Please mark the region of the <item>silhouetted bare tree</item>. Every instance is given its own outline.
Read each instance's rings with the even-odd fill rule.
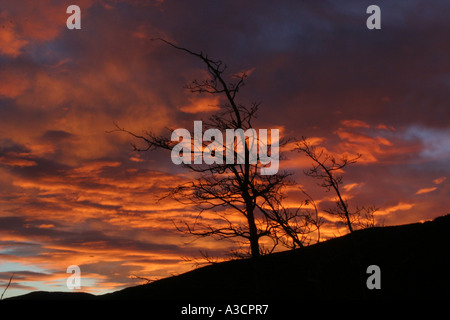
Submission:
[[[362,228],[372,227],[375,225],[374,214],[378,209],[375,207],[356,207],[355,211],[350,211],[348,202],[343,196],[341,188],[343,180],[342,172],[344,168],[357,162],[361,157],[360,153],[351,159],[344,155],[339,159],[337,159],[329,153],[324,153],[323,149],[319,150],[304,138],[296,143],[297,145],[296,150],[300,151],[313,161],[312,168],[305,171],[306,175],[319,180],[319,185],[328,191],[332,190],[336,194],[335,206],[324,211],[337,216],[346,224],[351,234],[357,225]]]
[[[303,235],[312,232],[311,224],[313,219],[307,217],[305,212],[295,211],[284,208],[282,204],[282,189],[289,184],[290,173],[277,171],[273,174],[262,174],[262,170],[269,170],[269,163],[258,153],[256,159],[249,160],[255,145],[264,148],[273,156],[289,141],[285,139],[261,141],[245,135],[249,131],[253,130],[253,123],[259,106],[256,102],[248,106],[238,103],[237,97],[247,78],[247,73],[232,74],[229,81],[225,80],[226,65],[221,61],[212,59],[202,53],[197,53],[162,39],[156,39],[174,48],[201,60],[205,65],[209,75],[208,79],[194,81],[186,87],[193,93],[203,93],[221,96],[224,102],[220,107],[202,126],[203,134],[209,129],[217,129],[223,133],[231,128],[240,135],[240,147],[238,136],[233,137],[234,142],[231,147],[214,138],[209,141],[204,141],[199,150],[192,150],[190,155],[183,154],[183,158],[194,159],[200,152],[209,151],[211,158],[222,160],[208,163],[210,164],[193,162],[181,163],[184,167],[198,174],[197,178],[174,188],[170,193],[171,197],[183,203],[197,206],[200,216],[204,211],[212,212],[220,219],[220,223],[208,224],[198,221],[194,224],[185,223],[184,227],[177,225],[177,228],[189,234],[201,237],[212,236],[222,239],[245,239],[249,244],[251,256],[256,258],[263,252],[272,252],[280,242],[289,247],[303,247]],[[118,130],[126,132],[146,143],[144,149],[133,144],[135,151],[143,151],[161,148],[173,151],[179,140],[147,132],[140,136],[116,125]],[[260,242],[261,237],[268,237],[274,241],[271,248],[261,249]],[[231,164],[226,158],[231,153],[233,160]],[[238,150],[243,147],[244,158]],[[215,141],[215,147],[211,148],[211,141]],[[235,218],[240,216],[241,220]]]

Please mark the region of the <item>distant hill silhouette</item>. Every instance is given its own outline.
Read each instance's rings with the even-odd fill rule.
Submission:
[[[159,280],[149,284],[132,287],[111,293],[97,296],[81,293],[35,292],[10,299],[96,299],[104,300],[119,299],[178,300],[211,299],[269,299],[273,300],[322,299],[450,299],[450,215],[446,215],[429,222],[387,227],[379,227],[362,230],[295,251],[283,252],[261,257],[257,262],[249,259],[224,262],[204,267],[176,276]],[[368,265],[378,265],[381,269],[381,290],[369,290],[366,285],[366,281],[369,276],[366,272]]]

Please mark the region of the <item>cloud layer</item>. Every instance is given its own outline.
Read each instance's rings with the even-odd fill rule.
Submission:
[[[85,290],[99,293],[136,283],[129,276],[165,277],[191,268],[180,257],[197,255],[201,248],[219,256],[231,244],[208,241],[187,242],[174,228],[173,221],[196,219],[197,211],[169,200],[157,201],[172,187],[188,179],[186,172],[171,163],[169,154],[163,152],[135,153],[130,148],[131,136],[106,132],[115,129],[114,123],[138,133],[147,130],[162,134],[166,127],[191,129],[194,121],[206,117],[217,109],[220,102],[216,97],[193,95],[182,88],[191,81],[206,76],[201,62],[150,39],[161,37],[225,61],[231,74],[251,69],[251,74],[240,95],[241,103],[261,102],[257,127],[282,129],[283,135],[297,137],[308,136],[335,155],[362,153],[362,159],[344,173],[345,193],[353,205],[374,205],[380,208],[376,219],[387,225],[427,220],[449,212],[450,111],[449,107],[450,67],[448,63],[450,22],[448,1],[378,1],[382,11],[382,30],[368,30],[365,26],[367,1],[347,1],[343,4],[331,1],[261,1],[257,3],[238,1],[160,1],[90,0],[76,1],[82,11],[82,30],[67,30],[66,25],[68,1],[1,1],[0,25],[0,280],[6,285],[12,272],[17,271],[9,295],[37,289],[65,290],[66,267],[77,263],[82,269]],[[331,197],[301,174],[310,162],[295,153],[289,153],[281,168],[295,171],[295,178],[326,206]],[[343,231],[327,216],[329,236]]]

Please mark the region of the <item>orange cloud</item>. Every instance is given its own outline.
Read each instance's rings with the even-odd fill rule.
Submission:
[[[35,166],[36,164],[36,162],[32,160],[28,160],[24,159],[7,157],[3,156],[0,156],[0,163],[9,166],[15,166],[20,167]]]
[[[348,192],[352,190],[357,187],[361,186],[363,184],[361,183],[354,183],[350,184],[347,184],[343,186],[344,190]]]
[[[351,128],[370,128],[369,124],[361,120],[344,120],[340,122],[345,126]]]
[[[64,2],[57,2],[49,0],[34,1],[30,0],[18,1],[8,1],[2,4],[2,12],[0,15],[0,53],[15,58],[21,54],[26,46],[31,43],[53,40],[59,35],[61,31],[66,30],[66,21],[68,17],[66,11],[68,4]],[[93,0],[80,0],[76,2],[82,9],[83,16],[94,2]]]
[[[436,184],[440,184],[444,182],[445,180],[446,182],[447,177],[442,177],[438,178],[432,181]]]
[[[190,104],[180,107],[179,110],[186,113],[196,114],[197,113],[216,111],[219,110],[219,99],[216,97],[208,97],[198,96],[192,97],[193,96],[189,97]]]
[[[423,188],[417,191],[416,193],[417,195],[422,194],[430,193],[431,192],[437,190],[437,187],[433,187],[429,188]]]
[[[379,136],[373,137],[369,135],[363,133],[357,132],[351,132],[341,128],[340,128],[335,132],[342,141],[339,145],[339,149],[345,152],[349,152],[353,154],[358,153],[362,155],[360,162],[368,163],[377,161],[378,157],[381,155],[392,152],[391,150],[388,150],[385,148],[393,146],[391,142],[385,138]]]
[[[0,96],[3,96],[7,98],[13,99],[17,97],[23,93],[29,86],[29,81],[26,74],[22,72],[18,72],[9,68],[5,67],[4,69],[3,66],[1,71],[0,69]],[[1,35],[1,28],[0,31],[0,43],[2,42]]]
[[[24,46],[28,44],[28,41],[19,39],[17,33],[13,30],[11,26],[6,27],[4,24],[0,30],[0,54],[6,55],[10,56],[14,58],[21,54],[21,50]]]
[[[392,206],[391,206],[385,209],[383,209],[376,211],[375,215],[377,216],[381,216],[388,215],[394,212],[406,210],[408,210],[414,207],[414,204],[410,203],[405,203],[401,202],[396,205]]]

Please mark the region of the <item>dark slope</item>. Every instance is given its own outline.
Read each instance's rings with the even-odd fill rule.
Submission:
[[[334,299],[363,298],[396,299],[411,298],[450,299],[450,214],[429,222],[390,227],[382,227],[363,230],[296,251],[284,252],[262,257],[259,261],[245,260],[231,261],[205,267],[177,276],[164,279],[145,285],[127,288],[116,292],[95,297],[102,300],[119,299],[159,299],[182,300],[207,299],[289,299],[309,299],[313,298]],[[381,269],[381,290],[370,290],[365,286],[368,276],[366,272],[368,265],[378,265]],[[38,298],[61,299],[60,293],[49,293],[45,296],[34,293],[16,298],[34,299]],[[92,298],[95,296],[84,296],[84,298]]]
[[[94,300],[99,298],[94,295],[88,293],[78,292],[57,292],[35,291],[37,292],[32,292],[24,295],[13,297],[4,300]]]
[[[382,227],[358,231],[350,235],[334,239],[293,252],[285,252],[263,257],[259,261],[245,260],[232,261],[202,268],[174,277],[163,279],[147,285],[133,287],[102,296],[101,299],[196,299],[257,299],[261,298],[278,299],[325,298],[450,298],[450,214],[430,222],[391,227]],[[381,290],[368,290],[366,284],[367,277],[366,268],[373,263],[381,268]]]

